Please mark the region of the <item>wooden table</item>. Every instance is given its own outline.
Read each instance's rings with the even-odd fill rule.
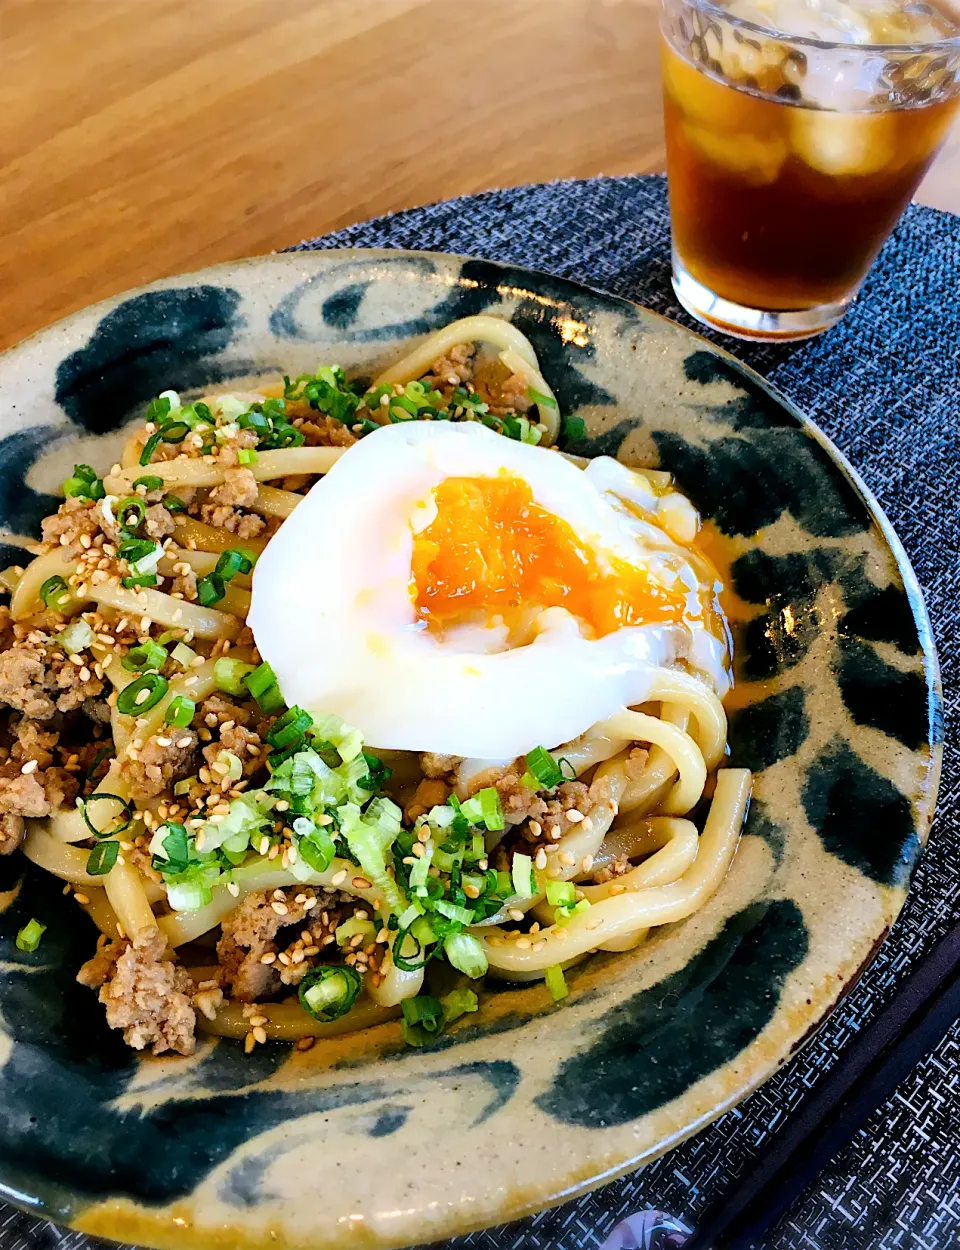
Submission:
[[[0,347],[99,298],[165,275],[271,250],[372,215],[492,186],[564,177],[660,170],[663,162],[655,0],[0,0]],[[925,203],[960,211],[960,138],[956,133],[920,191]]]

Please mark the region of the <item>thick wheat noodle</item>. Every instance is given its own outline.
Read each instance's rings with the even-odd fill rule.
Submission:
[[[17,572],[12,565],[0,570],[0,585],[12,595],[15,591],[23,576],[23,572]],[[30,553],[25,552],[25,557]]]
[[[191,631],[195,636],[206,639],[234,639],[243,626],[243,621],[226,612],[177,599],[161,591],[149,588],[130,590],[117,585],[102,583],[90,587],[90,595],[94,601],[138,619],[145,616],[159,624]]]
[[[610,737],[596,733],[592,729],[580,737],[557,748],[552,753],[557,759],[567,761],[578,778],[594,766],[612,758],[624,750],[628,743],[626,739]],[[565,775],[569,777],[569,772],[565,771]]]
[[[602,884],[594,885],[579,883],[577,889],[591,904],[629,889],[635,889],[672,884],[683,875],[696,859],[699,846],[699,835],[695,825],[688,820],[672,817],[656,817],[644,822],[647,835],[643,842],[652,852],[646,860],[631,871]],[[545,925],[553,925],[555,908],[544,900],[533,909],[535,918]]]
[[[101,933],[112,940],[117,940],[120,936],[119,921],[103,887],[90,887],[84,893],[89,902],[79,904],[90,917]]]
[[[679,818],[654,816],[637,817],[634,813],[629,820],[617,819],[594,857],[590,873],[594,873],[622,858],[634,860],[659,850],[671,834],[670,823]]]
[[[659,806],[663,814],[682,815],[691,810],[700,799],[706,779],[707,771],[703,756],[694,740],[667,720],[632,711],[622,711],[604,722],[604,730],[611,738],[627,733],[631,740],[651,743],[662,748],[673,760],[679,773],[679,780]]]
[[[334,1037],[383,1024],[395,1019],[401,1014],[398,1006],[383,1007],[370,997],[361,996],[347,1015],[328,1023],[316,1021],[304,1011],[296,999],[286,1002],[257,1004],[257,1013],[266,1018],[265,1030],[269,1040],[290,1042],[306,1037],[321,1039]],[[244,1004],[230,1000],[218,1008],[213,1022],[198,1012],[197,1026],[203,1033],[242,1041],[250,1032],[249,1018],[243,1015]]]
[[[259,487],[256,499],[249,509],[261,515],[286,519],[303,500],[303,495],[287,490],[263,485]]]
[[[145,474],[161,478],[165,488],[185,487],[190,488],[204,488],[220,485],[225,479],[225,472],[238,466],[224,464],[217,458],[212,459],[182,457],[174,460],[163,461],[119,474],[109,474],[104,480],[104,486],[110,494],[123,496],[132,492],[134,479]],[[241,467],[249,471],[257,482],[303,474],[325,474],[344,453],[347,448],[319,446],[311,447],[303,446],[262,452],[254,463]]]
[[[650,700],[681,707],[693,716],[696,728],[692,735],[701,751],[708,771],[714,771],[724,757],[727,743],[727,718],[721,701],[700,679],[678,670],[665,670],[656,676],[649,696]]]
[[[199,552],[218,555],[226,550],[239,547],[245,548],[258,555],[265,549],[268,539],[256,537],[239,538],[236,534],[226,529],[214,527],[188,516],[179,514],[175,519],[177,541],[181,547],[188,547],[192,542]]]
[[[638,776],[632,778],[621,799],[620,810],[622,814],[636,813],[645,814],[654,810],[659,802],[672,788],[678,771],[676,762],[671,754],[658,745],[654,745],[650,751],[646,764]],[[676,705],[665,704],[661,706],[660,719],[682,732],[686,732],[690,719],[689,711]]]
[[[18,621],[33,615],[44,606],[40,595],[41,587],[51,577],[59,575],[66,583],[77,570],[78,564],[76,556],[62,548],[36,557],[25,567],[24,573],[11,597],[10,608],[12,619]],[[81,610],[85,601],[71,594],[69,599],[65,597],[62,606],[58,605],[57,610],[67,617]]]
[[[553,393],[540,372],[537,356],[530,342],[516,326],[502,318],[486,315],[477,315],[453,322],[426,337],[409,353],[380,374],[373,383],[374,387],[417,380],[427,372],[437,360],[445,356],[456,346],[480,342],[487,343],[497,348],[506,367],[523,375],[534,388],[549,399],[553,399]],[[559,411],[554,400],[554,405],[537,403],[541,420],[548,430],[544,445],[555,442],[559,427]]]
[[[50,832],[44,819],[27,821],[28,831],[22,846],[23,853],[30,861],[61,879],[78,886],[103,888],[104,878],[88,874],[86,867],[90,852],[65,843]]]
[[[604,899],[570,919],[565,926],[555,926],[541,932],[530,948],[520,949],[502,933],[491,935],[475,928],[470,930],[481,940],[490,965],[503,973],[540,971],[643,928],[680,921],[699,909],[716,891],[727,872],[737,846],[750,794],[750,772],[743,769],[722,769],[717,775],[716,788],[694,863],[679,880],[669,885],[633,891]]]

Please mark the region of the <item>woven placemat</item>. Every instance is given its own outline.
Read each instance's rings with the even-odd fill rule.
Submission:
[[[820,425],[857,467],[894,523],[912,560],[929,605],[940,650],[949,725],[960,684],[960,217],[913,206],[881,254],[860,297],[842,324],[817,340],[795,345],[752,345],[709,334],[769,378]],[[596,1250],[623,1216],[642,1207],[657,1207],[694,1221],[709,1201],[735,1180],[808,1087],[881,1006],[910,966],[942,933],[960,906],[960,788],[957,744],[948,740],[937,821],[903,914],[863,980],[801,1054],[753,1096],[697,1136],[646,1168],[587,1196],[529,1219],[448,1242],[447,1250]],[[397,213],[298,246],[309,249],[351,246],[416,248],[461,253],[534,267],[627,297],[700,330],[679,308],[672,294],[666,184],[659,176],[574,181],[491,192]],[[931,1057],[918,1068],[763,1244],[764,1250],[949,1250],[960,1245],[960,1023]],[[0,1206],[0,1250],[79,1250],[91,1242]]]

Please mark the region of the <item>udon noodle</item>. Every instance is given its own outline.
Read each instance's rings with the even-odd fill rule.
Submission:
[[[197,752],[236,728],[203,711],[223,690],[221,660],[259,671],[260,656],[246,623],[251,593],[250,565],[311,488],[363,434],[388,421],[395,401],[441,393],[455,420],[496,413],[487,423],[549,448],[558,441],[561,414],[530,343],[514,325],[495,317],[477,315],[429,335],[349,402],[351,420],[333,442],[334,419],[288,383],[283,405],[277,392],[206,399],[207,425],[173,393],[130,438],[117,464],[66,505],[66,515],[92,518],[86,528],[51,539],[25,568],[3,572],[16,647],[49,650],[61,639],[70,665],[103,689],[109,720],[89,723],[100,758],[76,799],[38,818],[28,809],[23,854],[68,884],[101,933],[103,997],[125,969],[135,982],[145,967],[123,964],[124,951],[153,949],[163,987],[193,1004],[201,1030],[248,1043],[333,1036],[390,1021],[407,1001],[423,1001],[425,966],[409,952],[430,944],[399,919],[390,886],[415,874],[387,856],[388,880],[375,880],[340,841],[325,866],[306,865],[281,817],[188,906],[174,896],[163,870],[163,830],[208,824],[270,773],[255,754],[244,759],[242,773],[222,780],[216,768],[225,755],[235,773],[238,755],[228,749],[197,773]],[[562,764],[563,782],[541,787],[547,799],[579,779],[580,806],[567,806],[552,842],[534,821],[524,823],[528,857],[517,826],[480,828],[484,845],[456,869],[457,888],[493,874],[485,915],[452,903],[453,928],[473,940],[491,979],[521,982],[545,978],[557,999],[566,994],[562,971],[594,951],[626,951],[643,942],[654,928],[689,918],[717,892],[735,853],[750,796],[750,773],[724,765],[728,732],[721,698],[702,677],[679,664],[662,670],[643,704],[619,711],[549,753]],[[354,968],[363,986],[351,1010],[331,1019],[304,1009],[303,1000],[241,1002],[223,979],[212,947],[252,895],[281,919],[317,898],[316,916],[334,899],[340,926],[305,937],[290,956],[311,968]],[[418,752],[376,751],[394,771],[384,790],[408,812],[426,782],[458,811],[473,793],[470,761],[455,761],[428,778]],[[479,343],[489,380],[481,387],[479,365],[463,411],[443,370],[466,366]],[[149,1027],[125,1019],[132,1044],[184,1050],[154,1021]],[[161,646],[162,681],[144,684],[143,669],[123,660]],[[654,498],[677,500],[668,475],[652,470],[644,479]],[[660,523],[690,540],[689,516],[665,506]],[[263,448],[266,412],[292,444]],[[229,502],[238,468],[253,478],[242,504]],[[238,416],[261,409],[251,427],[261,446],[237,435]],[[134,545],[127,563],[127,578],[112,575],[123,540]],[[284,954],[272,939],[260,961],[275,971]],[[161,753],[193,752],[169,777]],[[152,534],[149,516],[172,516],[172,532]],[[273,981],[268,998],[296,993],[293,974],[283,985]],[[245,556],[228,578],[217,579],[237,549]],[[405,1014],[414,1034],[432,1020]],[[230,696],[252,707],[248,692],[234,685]],[[528,860],[531,873],[526,890],[515,886]],[[147,748],[159,743],[158,764],[145,763]],[[162,784],[136,787],[155,768]],[[691,557],[709,578],[713,573],[693,547]],[[228,434],[212,455],[211,430]],[[221,593],[197,597],[204,580]]]

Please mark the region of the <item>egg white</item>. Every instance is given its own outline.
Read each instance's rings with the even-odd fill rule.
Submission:
[[[430,524],[433,489],[449,476],[492,476],[504,470],[527,481],[538,504],[560,517],[603,558],[605,552],[678,578],[695,594],[697,578],[682,552],[662,531],[616,505],[617,485],[626,493],[629,470],[604,457],[582,470],[558,453],[509,440],[475,423],[410,423],[382,428],[355,444],[311,490],[268,545],[255,568],[250,622],[261,656],[272,665],[285,700],[318,715],[333,713],[361,729],[368,743],[384,748],[431,751],[485,759],[514,757],[540,744],[551,747],[575,738],[600,719],[647,699],[658,670],[684,657],[700,668],[714,689],[724,686],[722,645],[699,623],[628,626],[598,639],[583,637],[577,621],[561,607],[541,613],[533,642],[507,651],[495,621],[488,639],[482,629],[435,636],[419,624],[409,593],[414,528]]]

